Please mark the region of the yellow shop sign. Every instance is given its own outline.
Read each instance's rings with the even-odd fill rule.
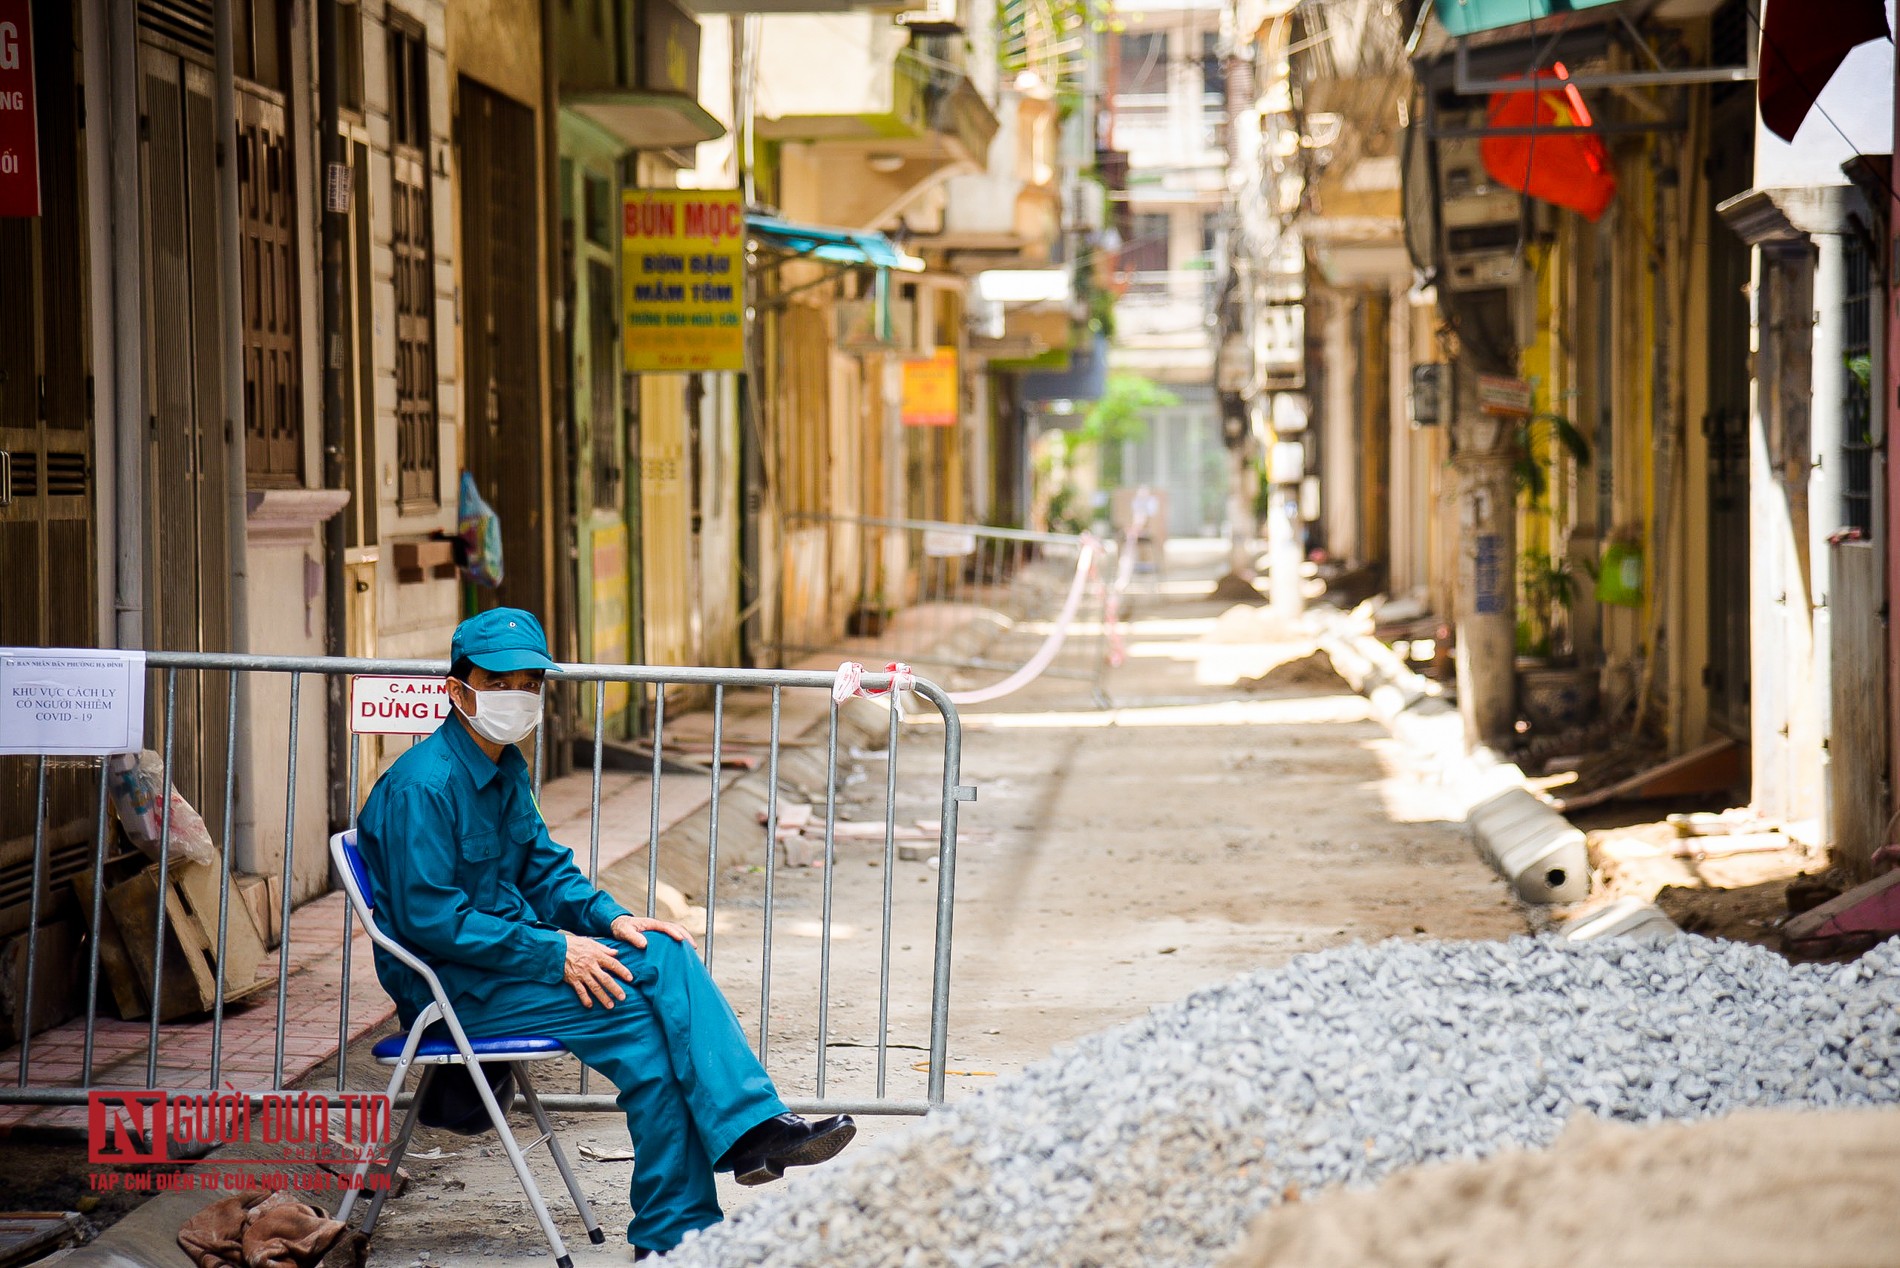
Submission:
[[[745,307],[744,267],[745,221],[741,195],[738,191],[656,190],[625,192],[623,236],[623,314],[627,369],[634,372],[740,371],[744,369]]]

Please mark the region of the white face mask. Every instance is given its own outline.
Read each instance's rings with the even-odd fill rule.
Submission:
[[[476,707],[474,715],[464,714],[475,731],[491,742],[504,745],[517,743],[530,734],[541,720],[542,696],[539,692],[512,690],[473,691]]]

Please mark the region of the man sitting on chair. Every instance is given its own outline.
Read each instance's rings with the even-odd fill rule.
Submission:
[[[386,932],[432,966],[470,1036],[538,1035],[556,1039],[615,1084],[636,1153],[628,1234],[637,1258],[669,1250],[688,1232],[721,1220],[713,1172],[731,1170],[740,1184],[757,1185],[779,1178],[787,1166],[818,1164],[836,1155],[856,1133],[848,1115],[812,1121],[790,1114],[748,1045],[731,1008],[696,955],[696,944],[681,925],[634,915],[580,872],[569,849],[553,842],[534,798],[528,764],[515,746],[540,722],[544,673],[554,668],[539,621],[523,610],[497,608],[464,621],[453,634],[449,695],[455,712],[432,734],[403,753],[375,785],[359,816],[358,843],[375,885],[375,918]],[[420,977],[378,949],[375,967],[407,1027],[433,999]]]

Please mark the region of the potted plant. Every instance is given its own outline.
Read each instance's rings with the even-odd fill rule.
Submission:
[[[1598,707],[1598,686],[1595,670],[1577,665],[1570,639],[1572,610],[1577,594],[1576,578],[1570,560],[1554,558],[1541,548],[1532,548],[1521,554],[1519,578],[1521,596],[1517,634],[1519,700],[1527,720],[1540,730],[1559,730],[1587,723]]]
[[[883,634],[894,614],[894,608],[885,598],[881,590],[860,596],[856,606],[847,618],[846,631],[848,637],[859,638],[876,638]]]

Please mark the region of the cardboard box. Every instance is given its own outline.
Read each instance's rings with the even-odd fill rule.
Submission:
[[[164,993],[158,1011],[162,1021],[209,1011],[221,991],[226,1003],[241,999],[270,984],[270,979],[259,980],[256,973],[266,956],[263,937],[233,878],[228,909],[225,954],[220,965],[217,950],[220,875],[216,868],[182,861],[169,869],[165,909]],[[153,994],[153,951],[157,930],[158,867],[154,863],[132,878],[107,890],[106,903],[121,936],[136,992],[133,1016],[145,1016]],[[128,997],[122,981],[114,980],[114,993],[123,1010]]]
[[[0,1044],[13,1045],[26,1031],[26,992],[29,940],[36,944],[33,960],[34,975],[32,1033],[38,1034],[78,1014],[84,998],[80,933],[65,921],[40,926],[31,940],[25,932],[0,942]]]
[[[268,876],[253,874],[242,874],[233,876],[233,884],[251,913],[256,927],[264,933],[264,946],[269,950],[276,950],[281,942],[280,932],[282,885],[280,876]]]

